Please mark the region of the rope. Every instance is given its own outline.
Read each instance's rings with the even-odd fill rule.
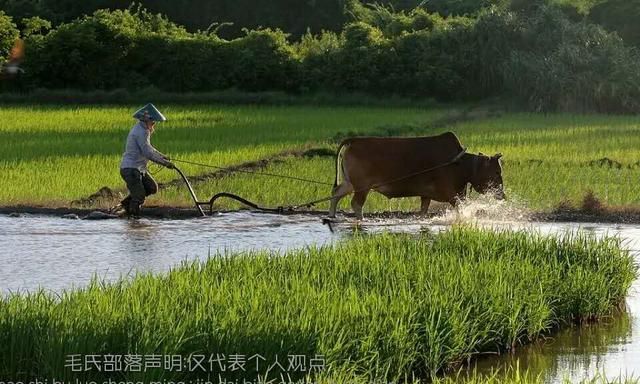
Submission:
[[[151,170],[152,168],[151,164],[146,171],[152,176],[156,176],[162,172],[165,168],[166,167],[162,166],[158,165],[158,166],[157,170],[153,171]]]
[[[172,161],[199,166],[232,172],[246,173],[264,176],[268,176],[275,177],[316,184],[324,185],[328,185],[332,186],[332,183],[323,182],[315,180],[308,179],[285,175],[262,172],[251,171],[239,169],[234,169],[227,167],[223,167],[207,164],[195,162],[185,160],[173,159],[172,157]]]
[[[276,208],[270,208],[262,207],[246,199],[234,194],[226,192],[222,192],[213,196],[209,202],[211,212],[215,201],[223,197],[229,198],[237,201],[251,208],[262,211],[277,213],[283,213],[286,211],[291,211],[293,207],[286,207],[280,206]]]

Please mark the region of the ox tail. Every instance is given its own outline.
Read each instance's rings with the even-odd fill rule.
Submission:
[[[347,139],[342,141],[337,150],[335,160],[336,173],[333,187],[335,190],[339,184],[343,179],[344,181],[345,175],[343,165],[343,158],[342,160],[344,150],[345,150],[350,142],[351,141]]]

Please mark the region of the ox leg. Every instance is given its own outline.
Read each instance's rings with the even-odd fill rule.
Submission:
[[[345,182],[334,188],[333,187],[332,196],[333,196],[330,203],[329,217],[334,218],[336,213],[337,207],[340,200],[352,191],[352,187],[350,183]]]
[[[457,192],[456,194],[449,202],[454,208],[458,208],[461,202],[462,202],[467,199],[466,198],[466,189]]]
[[[362,209],[366,200],[369,191],[359,191],[355,193],[351,201],[351,205],[357,219],[363,219],[363,216]]]
[[[421,197],[421,205],[420,214],[426,215],[428,211],[430,205],[431,199],[426,197]]]
[[[457,193],[455,197],[453,197],[450,201],[451,206],[455,208],[456,214],[458,218],[461,213],[461,204],[466,198],[466,191],[464,190],[462,191]]]
[[[457,197],[452,198],[449,202],[451,206],[457,209],[458,207],[459,209],[460,204],[462,201],[459,196],[455,196]]]

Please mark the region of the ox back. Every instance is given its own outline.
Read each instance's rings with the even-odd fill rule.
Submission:
[[[428,172],[423,171],[450,162],[464,150],[457,137],[451,131],[437,136],[404,138],[360,137],[347,139],[340,145],[343,150],[338,153],[342,157],[341,166],[344,180],[352,185],[355,191],[373,189],[390,198],[416,196],[424,196],[440,201],[449,201],[466,183],[464,169],[457,163]]]

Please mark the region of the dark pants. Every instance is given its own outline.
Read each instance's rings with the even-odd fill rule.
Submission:
[[[124,168],[119,171],[122,178],[126,183],[129,194],[121,203],[125,210],[130,213],[136,215],[140,213],[140,207],[144,202],[147,196],[157,193],[158,189],[158,185],[148,172],[141,172],[137,169],[133,168]]]

